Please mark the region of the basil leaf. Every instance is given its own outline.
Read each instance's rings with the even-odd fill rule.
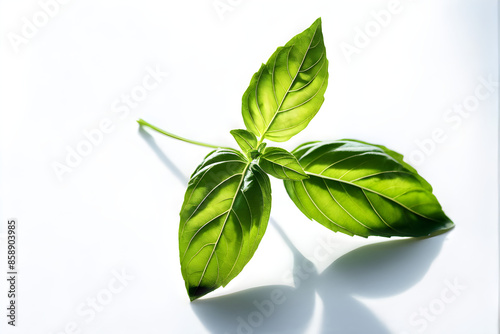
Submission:
[[[331,230],[365,237],[374,235],[381,236],[425,236],[450,229],[455,226],[445,214],[436,198],[432,193],[432,187],[410,166],[403,161],[403,156],[382,146],[351,140],[325,142],[314,142],[303,144],[293,151],[310,179],[297,181],[284,181],[287,192],[298,208],[309,218],[317,221]]]
[[[260,144],[257,149],[260,153],[261,152],[265,149],[265,147],[268,145],[264,142]]]
[[[269,178],[258,165],[249,161],[238,151],[227,149],[219,149],[210,153],[198,167],[189,182],[180,214],[179,243],[181,270],[191,300],[196,299],[228,283],[237,276],[252,257],[266,229],[270,214],[271,202],[271,191]]]
[[[259,137],[279,142],[286,141],[304,129],[319,110],[323,102],[328,80],[328,64],[321,26],[321,19],[317,19],[308,29],[292,38],[284,47],[279,47],[266,63],[259,70],[252,78],[249,86],[242,98],[242,114],[247,129]]]
[[[277,178],[287,180],[298,180],[307,179],[308,177],[297,160],[296,157],[286,150],[278,147],[269,147],[265,149],[264,153],[259,160],[259,166],[267,173]]]
[[[230,132],[243,152],[247,153],[248,152],[252,150],[256,149],[257,143],[257,139],[254,134],[246,130],[242,129],[237,129],[235,130],[231,130]]]

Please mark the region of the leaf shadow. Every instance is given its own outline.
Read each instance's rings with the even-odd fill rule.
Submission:
[[[152,135],[147,132],[142,126],[139,126],[138,131],[139,135],[145,140],[148,145],[154,152],[160,160],[172,173],[181,183],[185,185],[188,183],[188,179],[186,175],[173,163],[161,149],[156,142]]]
[[[313,317],[316,306],[316,294],[321,299],[323,306],[320,333],[354,333],[389,334],[390,330],[378,319],[374,313],[355,297],[380,298],[400,293],[417,283],[425,274],[440,250],[445,236],[443,235],[427,238],[392,240],[363,246],[346,254],[335,261],[319,275],[311,262],[299,252],[278,224],[272,223],[290,248],[294,257],[293,275],[295,287],[283,285],[264,286],[250,289],[229,295],[198,300],[192,303],[192,308],[200,320],[211,333],[223,334],[228,333],[248,334],[267,333],[304,333]],[[282,303],[274,303],[271,294],[280,291]]]
[[[369,310],[359,302],[356,297],[373,298],[373,299],[386,297],[403,292],[419,282],[426,273],[435,258],[441,250],[445,235],[428,238],[394,240],[363,246],[346,254],[331,264],[321,275],[321,279],[317,283],[317,293],[321,297],[324,307],[323,323],[322,327],[325,333],[391,333],[385,326],[372,327],[365,322],[366,317],[375,318],[373,314],[368,315]],[[360,318],[358,312],[361,308],[365,311],[364,318]],[[400,306],[391,305],[395,310]]]

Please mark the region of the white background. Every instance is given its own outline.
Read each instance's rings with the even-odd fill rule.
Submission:
[[[1,269],[6,268],[5,229],[7,218],[16,217],[19,223],[18,327],[6,326],[7,283],[3,278],[0,285],[1,333],[235,333],[240,325],[240,333],[440,333],[497,333],[498,316],[498,87],[493,87],[488,97],[473,100],[477,90],[487,93],[480,79],[498,81],[498,9],[496,1],[426,0],[401,2],[398,12],[363,44],[354,40],[360,29],[379,27],[371,13],[389,9],[389,1],[220,1],[231,9],[219,14],[212,0],[195,1],[111,0],[66,1],[46,24],[16,46],[12,39],[30,31],[25,20],[44,24],[38,0],[4,0],[0,2],[0,214],[2,230]],[[185,137],[216,144],[235,146],[228,130],[244,127],[241,115],[241,97],[255,71],[274,51],[321,16],[329,61],[330,82],[322,109],[306,129],[283,146],[290,149],[308,140],[354,138],[388,146],[404,154],[431,184],[446,213],[457,225],[453,231],[431,239],[399,241],[377,238],[366,239],[336,234],[305,218],[287,196],[280,181],[273,180],[273,219],[254,257],[241,274],[226,287],[190,304],[180,272],[177,241],[178,215],[188,177],[209,150],[138,129],[138,117]],[[53,163],[65,163],[69,151],[87,139],[82,132],[96,129],[104,118],[111,120],[113,128],[74,169],[58,178]],[[116,113],[122,95],[138,90],[149,68],[169,73],[135,108]],[[287,300],[262,316],[255,304],[265,303],[276,288]],[[292,269],[310,268],[307,261],[314,263],[317,274],[300,272],[293,289]],[[461,115],[453,112],[454,105],[480,102]],[[357,52],[347,58],[341,47],[358,45]],[[123,285],[114,280],[117,271],[131,276]],[[441,132],[438,142],[429,143],[435,131]],[[97,312],[86,304],[97,297]],[[241,319],[259,326],[241,327]]]

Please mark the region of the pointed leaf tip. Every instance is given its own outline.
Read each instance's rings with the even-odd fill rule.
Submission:
[[[237,143],[244,153],[246,153],[256,149],[257,143],[257,139],[254,134],[246,130],[242,129],[236,129],[230,131],[231,135],[233,136]]]
[[[277,178],[285,180],[302,180],[310,178],[305,172],[295,156],[286,150],[278,147],[268,147],[264,150],[264,154],[259,158],[259,166],[267,173]]]

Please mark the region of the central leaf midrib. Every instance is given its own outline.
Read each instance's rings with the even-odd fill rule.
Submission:
[[[275,119],[278,114],[280,109],[284,102],[294,83],[298,76],[310,49],[311,44],[315,37],[318,29],[318,27],[317,26],[312,37],[310,41],[307,49],[303,57],[300,65],[294,77],[285,93],[272,118],[262,135],[257,146],[264,140],[265,136],[270,128]],[[276,63],[277,57],[276,55],[275,61],[273,67],[273,90],[274,88],[274,75],[275,71],[274,68]],[[287,57],[287,67],[288,65],[288,55]],[[293,48],[294,44],[290,47]]]
[[[209,258],[208,259],[199,281],[197,285],[197,289],[200,285],[203,279],[207,269],[211,261],[219,242],[225,228],[225,226],[233,209],[236,198],[242,186],[247,171],[251,163],[251,161],[247,161],[247,163],[244,168],[242,173],[241,178],[236,190],[232,201],[230,206],[226,217],[221,228],[221,230],[217,239],[214,244],[214,246]]]
[[[426,216],[411,209],[394,199],[384,194],[378,192],[374,190],[349,181],[334,178],[319,174],[308,172],[306,170],[306,174],[313,176],[342,183],[348,184],[355,187],[365,190],[382,197],[394,203],[399,205],[405,209],[415,214],[416,215],[421,217],[435,222],[440,222],[432,218],[426,217]]]

